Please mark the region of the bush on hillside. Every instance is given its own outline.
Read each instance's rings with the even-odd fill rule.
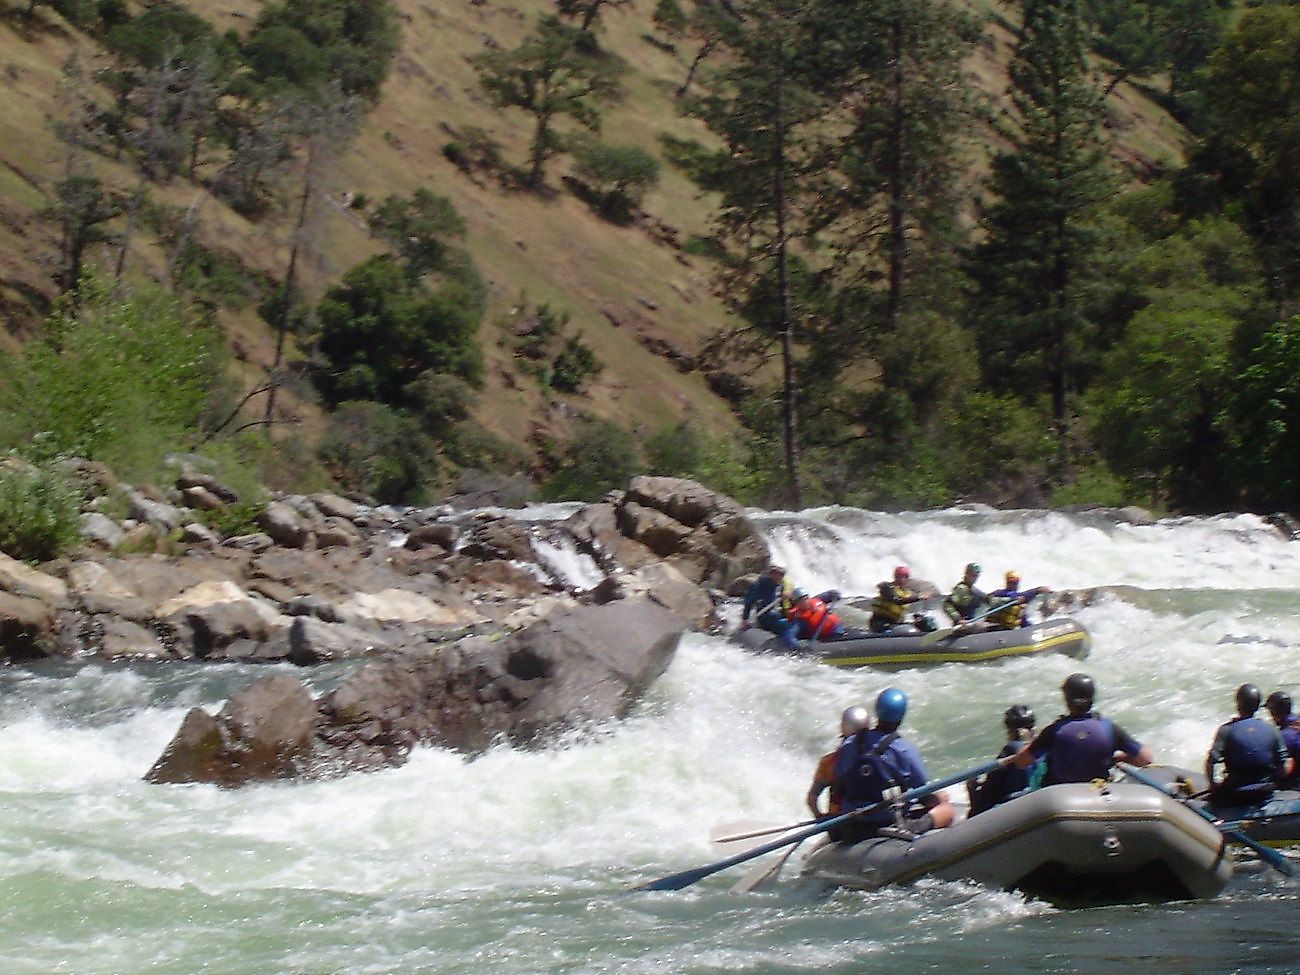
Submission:
[[[11,449],[36,463],[74,455],[103,462],[125,480],[156,481],[166,454],[197,441],[200,423],[223,369],[218,337],[212,328],[197,320],[174,298],[155,288],[115,293],[103,282],[87,279],[49,315],[40,338],[28,344],[22,356],[0,361],[0,449]]]
[[[437,463],[434,445],[415,420],[383,404],[374,402],[346,402],[331,415],[319,448],[320,457],[333,477],[343,489],[369,495],[384,503],[421,503],[426,499],[430,480],[435,472]]]
[[[689,478],[744,503],[758,503],[763,487],[763,478],[735,444],[724,436],[711,434],[689,418],[678,423],[665,425],[652,433],[645,441],[646,473],[663,476]]]
[[[74,484],[55,470],[36,468],[20,461],[0,462],[0,551],[16,559],[35,562],[53,559],[74,546],[79,537],[80,498]]]
[[[544,497],[554,500],[597,501],[611,490],[625,486],[638,469],[640,458],[636,440],[625,430],[610,421],[592,418],[582,421],[575,437],[562,451],[559,468],[543,488]]]
[[[391,255],[379,255],[353,267],[316,307],[321,330],[316,347],[328,366],[318,375],[318,387],[329,402],[373,400],[400,407],[406,404],[406,387],[426,372],[447,373],[477,384],[482,370],[481,350],[476,340],[478,310],[441,292],[431,292],[408,276],[399,262]]]
[[[285,85],[307,89],[337,81],[344,95],[358,95],[372,102],[377,100],[399,42],[400,30],[392,0],[284,0],[263,6],[244,48],[253,72],[262,83],[273,88]]]
[[[633,207],[640,205],[646,193],[658,184],[660,173],[660,162],[638,145],[612,145],[595,142],[582,146],[575,154],[575,173],[592,185],[597,197],[597,210],[608,219],[621,222],[627,220]]]

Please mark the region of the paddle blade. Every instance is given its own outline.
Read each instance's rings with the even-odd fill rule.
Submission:
[[[765,891],[775,884],[783,868],[801,844],[796,843],[771,865],[763,865],[752,871],[739,881],[731,888],[731,892],[740,894]]]

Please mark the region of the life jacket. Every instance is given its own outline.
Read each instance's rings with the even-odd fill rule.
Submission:
[[[1117,742],[1113,723],[1097,714],[1091,712],[1081,717],[1065,717],[1059,720],[1051,747],[1047,755],[1047,769],[1043,780],[1045,785],[1073,782],[1087,782],[1108,777]]]
[[[790,619],[799,624],[802,638],[813,640],[820,639],[833,633],[839,625],[838,617],[829,611],[827,604],[819,598],[813,597],[806,600],[790,614]]]
[[[957,584],[944,602],[944,611],[954,620],[967,618],[975,602],[975,594],[972,587],[963,581]]]
[[[879,595],[873,600],[872,607],[873,616],[884,619],[891,625],[895,625],[902,621],[906,612],[903,600],[907,600],[913,595],[911,591],[895,583],[886,582],[879,585]]]
[[[1025,607],[1021,594],[1016,591],[1004,589],[988,594],[991,601],[1001,598],[1014,600],[997,611],[990,614],[987,618],[991,625],[1008,629],[1013,629],[1020,626],[1025,611]]]
[[[779,590],[780,601],[777,609],[781,616],[787,616],[792,608],[794,603],[793,596],[793,585],[789,580],[783,578]]]
[[[899,784],[896,779],[895,771],[885,760],[885,754],[898,736],[897,732],[886,733],[869,745],[867,739],[874,732],[864,729],[842,743],[836,758],[834,777],[842,808],[851,810],[883,801],[885,790]]]
[[[1228,782],[1239,791],[1248,786],[1258,785],[1271,787],[1277,774],[1281,771],[1275,767],[1277,731],[1263,720],[1251,717],[1231,722],[1226,731],[1224,749],[1224,762]]]

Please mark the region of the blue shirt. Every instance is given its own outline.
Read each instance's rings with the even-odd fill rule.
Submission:
[[[876,727],[845,739],[837,752],[834,773],[837,790],[841,798],[841,810],[847,812],[880,802],[886,789],[896,786],[906,791],[925,785],[928,779],[925,767],[916,746],[906,740],[896,736],[877,757],[870,754],[888,733]],[[886,824],[893,821],[893,811],[887,806],[875,813],[862,817],[862,821],[868,824]]]
[[[747,620],[754,609],[762,609],[778,599],[786,585],[786,580],[774,581],[768,574],[764,574],[755,580],[748,588],[745,595],[742,618]],[[775,609],[780,609],[779,605]]]

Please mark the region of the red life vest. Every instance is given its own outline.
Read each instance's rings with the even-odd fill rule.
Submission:
[[[835,632],[839,624],[838,616],[830,612],[825,602],[815,597],[804,599],[792,612],[789,619],[801,625],[801,630],[806,626],[807,634],[806,639],[817,639]]]

